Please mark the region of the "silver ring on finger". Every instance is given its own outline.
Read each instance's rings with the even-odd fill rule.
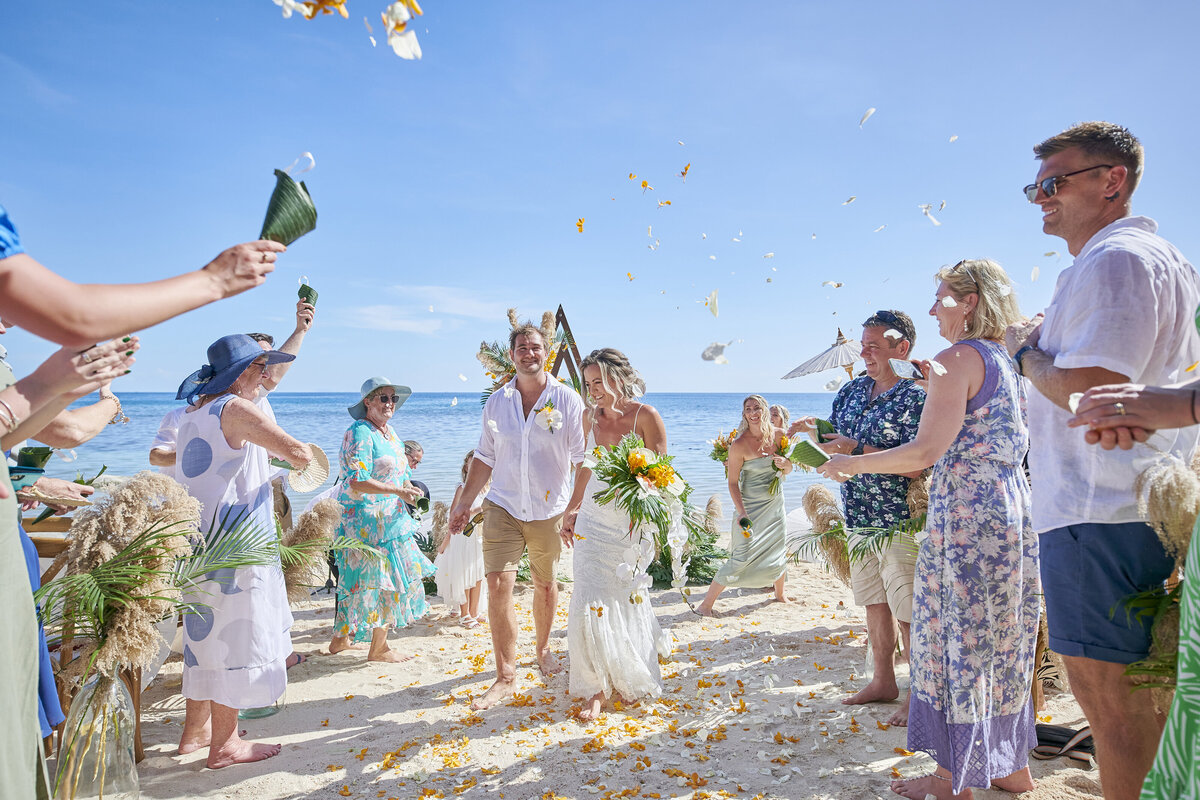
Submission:
[[[261,263],[266,263],[268,259],[268,252],[263,250],[261,258]]]
[[[1114,408],[1117,415],[1122,416],[1126,416],[1126,410],[1124,404],[1121,402],[1114,403]]]
[[[89,351],[85,351],[81,353],[81,360],[85,363],[90,363],[94,360],[91,356]]]

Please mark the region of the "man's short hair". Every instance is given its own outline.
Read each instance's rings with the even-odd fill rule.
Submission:
[[[509,350],[514,350],[517,337],[524,336],[537,335],[542,342],[544,347],[548,347],[548,343],[545,338],[541,330],[529,320],[514,327],[510,333],[509,341],[510,345]]]
[[[262,333],[248,333],[247,336],[260,343],[266,343],[269,347],[274,347],[274,338],[270,334]]]
[[[1033,148],[1037,160],[1043,160],[1050,156],[1067,149],[1078,148],[1088,155],[1100,159],[1101,163],[1126,166],[1128,194],[1132,194],[1139,182],[1144,168],[1144,150],[1138,139],[1127,129],[1113,123],[1098,121],[1091,121],[1077,124],[1060,133],[1045,140]]]
[[[863,322],[863,327],[881,327],[895,330],[901,334],[903,340],[909,342],[910,348],[915,345],[916,332],[914,323],[907,313],[896,310],[878,310]]]

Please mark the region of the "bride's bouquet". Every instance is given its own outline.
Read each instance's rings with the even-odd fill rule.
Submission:
[[[646,570],[655,557],[654,546],[670,548],[672,567],[672,588],[682,588],[687,579],[683,553],[691,529],[703,529],[703,514],[687,503],[692,487],[672,467],[673,456],[659,454],[645,447],[642,439],[631,432],[611,448],[596,447],[582,462],[605,487],[592,497],[601,506],[614,504],[629,516],[631,545],[627,554],[630,558],[617,568],[620,574],[628,573],[633,582],[632,602],[642,602],[651,582]],[[650,538],[643,537],[648,531]]]

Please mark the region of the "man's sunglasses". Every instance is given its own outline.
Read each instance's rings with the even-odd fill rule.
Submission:
[[[381,394],[376,396],[379,401],[385,403],[389,403],[394,405],[400,402],[402,398],[398,395],[393,395]]]
[[[1100,168],[1111,168],[1115,165],[1099,164],[1093,166],[1061,175],[1048,177],[1037,183],[1025,186],[1023,191],[1029,203],[1033,203],[1037,196],[1039,187],[1048,199],[1056,194],[1058,186],[1065,182],[1066,178]]]

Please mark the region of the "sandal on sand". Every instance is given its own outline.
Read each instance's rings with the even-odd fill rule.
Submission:
[[[478,627],[480,623],[475,619],[469,615],[464,615],[461,620],[461,623],[464,628],[471,629]]]
[[[1039,744],[1031,751],[1030,755],[1040,760],[1050,760],[1061,756],[1065,756],[1079,763],[1082,768],[1090,769],[1095,766],[1095,748],[1090,726],[1082,728],[1078,731],[1064,726],[1039,724],[1035,727]]]
[[[285,665],[286,669],[290,669],[293,667],[306,662],[310,656],[296,652],[294,652],[285,660]]]

